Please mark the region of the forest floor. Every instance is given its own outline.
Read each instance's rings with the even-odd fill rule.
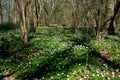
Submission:
[[[23,44],[20,40],[20,33],[19,29],[17,29],[6,31],[0,31],[0,80],[120,80],[120,31],[117,32],[116,35],[109,35],[104,38],[106,39],[102,39],[98,41],[94,39],[91,29],[85,28],[81,28],[78,33],[79,34],[72,34],[70,28],[63,28],[41,27],[37,27],[35,33],[30,33],[29,36],[29,41],[27,44]]]

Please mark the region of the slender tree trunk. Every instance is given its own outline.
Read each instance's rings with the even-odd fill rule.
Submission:
[[[25,44],[28,40],[28,37],[26,24],[25,13],[23,4],[21,4],[21,11],[22,9],[21,14],[21,28],[22,34],[21,39]]]
[[[76,20],[76,16],[74,12],[72,14],[72,21],[73,33],[76,34],[77,33],[77,29]]]
[[[16,9],[17,9],[15,2],[15,0],[12,0],[12,23],[16,23],[17,21],[17,13]]]
[[[101,39],[100,28],[101,28],[100,21],[100,7],[97,12],[96,23],[96,39],[99,40]]]
[[[106,14],[106,21],[107,21],[105,26],[104,35],[105,35],[105,37],[108,32],[111,21],[112,18],[114,13],[114,1],[116,0],[109,0],[107,1]]]
[[[11,0],[9,0],[8,5],[8,22],[11,22]]]
[[[45,26],[49,26],[49,13],[47,9],[47,4],[48,6],[47,1],[48,0],[43,0],[44,5],[43,6],[45,13]]]
[[[25,12],[25,4],[24,6],[25,3],[24,2],[20,0],[16,0],[17,5],[18,5],[20,17],[21,23],[21,41],[22,39],[23,43],[27,43],[28,41],[28,36],[26,24],[26,20],[25,17],[26,19]]]
[[[111,19],[110,24],[108,30],[108,34],[113,35],[115,34],[114,24],[115,18],[119,10],[120,6],[120,2],[118,0],[117,2],[113,16]]]
[[[30,28],[29,32],[35,32],[35,28],[37,20],[36,22],[36,18],[33,17],[35,17],[34,13],[30,7],[29,10],[30,8],[29,13],[30,17],[29,15],[30,19]]]
[[[72,29],[74,34],[77,34],[77,6],[78,8],[77,1],[75,0],[71,0],[71,4],[72,4],[71,10],[72,16],[71,15],[72,19],[72,25],[73,29]]]
[[[2,0],[0,0],[0,18],[1,16],[0,20],[1,18],[0,22],[3,23],[3,11],[2,4]]]
[[[36,21],[37,25],[36,23],[37,27],[39,24],[39,12],[38,5],[39,7],[38,2],[38,0],[35,0],[34,4],[35,2],[35,9]]]

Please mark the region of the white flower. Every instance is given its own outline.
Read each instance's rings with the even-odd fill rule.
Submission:
[[[58,69],[61,70],[60,66]]]
[[[36,65],[39,66],[39,64]]]
[[[76,71],[73,72],[76,73]]]
[[[92,74],[93,78],[95,75],[96,74]]]
[[[108,74],[104,73],[104,77],[105,76]]]
[[[41,78],[44,79],[44,77]]]
[[[69,77],[69,75],[66,76]]]
[[[53,77],[50,78],[53,79]]]
[[[109,76],[107,79],[110,80]]]
[[[22,68],[25,69],[25,67]]]
[[[89,65],[90,67],[92,66],[90,65]]]
[[[119,72],[119,69],[117,69],[116,72]]]
[[[99,76],[99,74],[96,75]]]
[[[66,59],[68,59],[67,56]]]
[[[89,76],[87,75],[86,75],[87,77]]]
[[[73,76],[75,74],[73,71]]]
[[[57,73],[58,76],[61,74]]]
[[[119,54],[116,56],[120,56]]]
[[[83,80],[83,78],[78,79],[81,80]]]
[[[86,49],[88,48],[87,46]]]
[[[112,76],[113,75],[116,73],[112,72]]]
[[[85,79],[88,77],[84,76],[84,80]]]
[[[105,73],[108,74],[109,74],[109,72]]]
[[[69,78],[66,80],[71,80]]]
[[[120,75],[118,76],[119,78],[120,76]]]
[[[105,72],[105,70],[102,71]]]
[[[116,77],[114,76],[116,75],[112,75],[112,78]]]
[[[103,73],[101,76],[104,77]]]
[[[95,72],[99,73],[98,70]]]

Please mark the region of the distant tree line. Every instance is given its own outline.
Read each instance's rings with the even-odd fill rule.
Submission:
[[[108,34],[115,34],[115,28],[120,27],[120,10],[119,12],[120,4],[120,0],[0,0],[0,23],[4,23],[8,22],[15,23],[19,22],[21,26],[21,39],[25,44],[28,40],[28,33],[31,32],[35,32],[35,27],[38,26],[71,26],[73,30],[73,34],[74,32],[75,34],[79,31],[77,31],[78,26],[89,26],[94,28],[95,30],[96,39],[99,40],[101,39],[101,28],[104,34],[103,38]]]

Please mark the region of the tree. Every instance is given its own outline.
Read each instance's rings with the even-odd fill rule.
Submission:
[[[105,3],[101,0],[102,1],[98,1],[100,2],[96,5],[98,5],[96,9],[95,8],[95,13],[94,17],[96,25],[96,39],[98,40],[102,39],[101,38],[100,30],[102,25],[101,26],[102,22],[101,24],[102,15],[102,11],[103,11],[101,7],[104,5],[101,5]]]
[[[111,19],[108,30],[108,34],[112,35],[115,34],[114,24],[115,18],[119,10],[120,6],[120,0],[117,0],[116,3],[116,4],[115,8],[114,13]]]
[[[0,23],[3,23],[3,11],[2,4],[2,0],[0,0]]]
[[[78,5],[79,1],[77,0],[72,0],[70,1],[71,5],[71,13],[72,21],[73,33],[77,34],[75,33],[77,33],[77,29],[78,23],[77,24],[78,20],[77,22],[78,18],[77,19],[78,16],[78,12],[77,14],[78,10]]]
[[[8,22],[11,22],[11,0],[7,0],[9,1],[7,2],[8,4],[8,8],[7,6],[8,10]]]
[[[57,13],[59,8],[60,7],[63,0],[43,0],[43,7],[45,14],[45,25],[49,26],[50,25],[53,23],[55,23],[57,21],[56,18],[55,13]],[[59,14],[58,13],[58,15],[59,15]],[[59,18],[60,18],[60,17],[59,16]]]
[[[31,1],[31,3],[29,7],[28,8],[28,13],[29,17],[28,15],[29,19],[29,23],[30,21],[29,25],[30,29],[29,32],[35,32],[35,26],[38,26],[39,24],[39,11],[38,13],[39,9],[38,11],[38,5],[36,5],[38,0],[37,1],[35,0],[33,1]]]
[[[15,2],[15,0],[12,0],[11,4],[12,2],[12,15],[11,13],[12,19],[12,23],[16,23],[17,21],[17,8]]]
[[[106,13],[104,12],[105,10],[104,11],[105,6],[104,8],[105,2],[104,0],[95,0],[97,1],[91,0],[87,0],[82,2],[84,3],[82,4],[84,7],[84,11],[83,15],[85,16],[86,21],[84,20],[83,22],[85,23],[86,22],[88,26],[92,25],[94,27],[92,28],[96,28],[95,29],[94,33],[95,31],[94,35],[95,33],[95,37],[98,41],[99,40],[101,39],[101,35],[100,32],[103,22],[102,21],[104,20],[102,16],[103,15]]]
[[[25,2],[22,0],[15,0],[16,3],[18,7],[18,10],[20,18],[21,24],[20,22],[21,30],[21,40],[25,43],[27,43],[28,39],[27,27],[26,26],[26,21],[25,8]]]

